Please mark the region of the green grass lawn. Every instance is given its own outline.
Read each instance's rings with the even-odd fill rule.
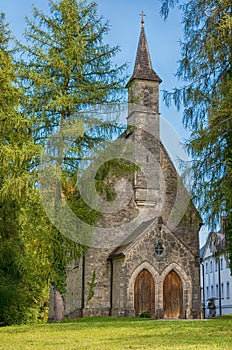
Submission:
[[[211,320],[191,321],[169,321],[145,319],[127,318],[94,317],[94,318],[83,319],[55,324],[45,324],[14,326],[0,328],[0,349],[9,350],[23,350],[52,349],[56,350],[103,349],[174,349],[224,349],[232,349],[232,317]]]

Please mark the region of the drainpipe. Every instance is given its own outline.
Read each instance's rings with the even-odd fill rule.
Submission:
[[[110,316],[112,316],[113,300],[113,261],[111,257],[110,260],[110,272],[111,270],[110,277]]]
[[[202,287],[203,301],[203,317],[205,320],[205,283],[204,268],[204,263],[202,263],[202,272],[203,286],[202,285],[203,289]]]
[[[83,312],[85,305],[85,256],[83,256],[82,259],[82,288],[81,303],[81,310],[83,316]]]
[[[218,276],[219,292],[219,315],[222,316],[222,312],[221,299],[221,271],[220,273],[221,268],[220,261],[220,256],[218,259]]]

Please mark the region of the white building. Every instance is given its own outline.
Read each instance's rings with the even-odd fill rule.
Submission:
[[[229,260],[226,251],[226,241],[224,233],[221,231],[215,233],[213,232],[209,234],[206,244],[202,247],[200,252],[201,262],[201,281],[202,301],[203,311],[205,317],[225,315],[226,314],[232,314],[232,278],[229,266]]]

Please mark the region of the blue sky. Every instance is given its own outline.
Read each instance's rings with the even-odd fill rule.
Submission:
[[[162,100],[162,90],[171,90],[180,83],[175,76],[178,65],[177,61],[180,59],[180,51],[179,42],[182,36],[181,17],[179,10],[171,10],[169,17],[165,22],[160,16],[160,0],[98,0],[99,15],[102,15],[105,20],[109,20],[111,29],[105,40],[112,45],[119,45],[121,50],[116,59],[117,64],[128,62],[128,75],[132,73],[134,64],[141,24],[141,18],[139,14],[143,10],[146,15],[145,20],[145,29],[154,70],[156,71],[163,81],[160,87],[160,111],[163,118],[171,125],[169,128],[168,124],[162,123],[161,128],[161,138],[168,150],[179,148],[179,143],[188,137],[188,133],[184,129],[182,125],[182,118],[181,113],[178,113],[175,108],[166,108]],[[46,13],[48,10],[48,0],[0,0],[0,11],[5,13],[13,35],[20,39],[25,28],[25,16],[32,17],[32,4]],[[169,132],[170,128],[177,132],[170,137]],[[202,234],[204,240],[206,233]]]

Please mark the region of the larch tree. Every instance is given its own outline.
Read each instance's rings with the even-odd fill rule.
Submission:
[[[166,18],[171,7],[178,6],[182,13],[184,38],[181,44],[181,57],[177,73],[177,77],[184,83],[183,87],[175,89],[171,92],[165,92],[164,97],[168,105],[173,102],[178,107],[183,106],[184,113],[183,124],[190,132],[190,137],[186,144],[186,148],[192,158],[192,172],[194,180],[193,191],[193,196],[201,213],[209,226],[213,228],[220,220],[221,215],[227,217],[226,233],[228,238],[231,267],[232,270],[232,151],[232,27],[232,11],[231,0],[162,0],[161,14]]]
[[[60,169],[62,174],[62,194],[59,185],[51,187],[51,192],[55,188],[57,201],[55,201],[54,206],[58,216],[60,210],[58,202],[62,201],[61,195],[65,195],[76,215],[90,223],[95,221],[98,215],[96,211],[90,209],[84,202],[79,194],[76,185],[78,174],[81,170],[80,161],[84,159],[90,160],[89,156],[93,147],[102,147],[102,143],[117,131],[117,125],[111,121],[102,120],[99,114],[78,113],[90,106],[119,100],[124,82],[123,72],[124,65],[117,67],[111,61],[118,51],[118,47],[111,47],[103,42],[109,28],[108,23],[104,23],[97,13],[97,5],[93,2],[70,0],[49,0],[49,13],[45,14],[36,8],[33,9],[33,20],[27,19],[27,28],[25,33],[26,45],[20,45],[22,56],[21,62],[19,62],[21,74],[20,83],[24,89],[26,97],[22,106],[22,110],[33,122],[32,132],[36,143],[45,146],[50,135],[58,132],[60,137],[53,156],[53,160]],[[70,257],[82,254],[85,248],[65,237],[57,229],[53,227],[53,273],[51,279],[55,292],[55,321],[63,319],[63,302],[65,293],[66,269]],[[73,141],[69,155],[65,148],[65,137],[62,133],[63,126],[73,119],[74,115],[80,131]]]
[[[31,269],[32,266],[40,267],[39,257],[35,252],[34,241],[35,237],[34,232],[35,226],[31,227],[31,235],[26,235],[27,218],[25,214],[28,207],[28,202],[33,202],[34,190],[33,174],[29,170],[34,157],[38,154],[38,146],[35,145],[30,131],[31,125],[31,121],[20,113],[20,104],[24,97],[22,90],[17,87],[17,68],[13,56],[13,51],[9,49],[9,45],[11,38],[9,29],[5,21],[5,15],[1,13],[0,20],[0,161],[1,165],[0,172],[0,325],[7,325],[29,321],[35,321],[38,309],[36,303],[41,303],[45,279],[39,283],[39,273],[37,269]]]

